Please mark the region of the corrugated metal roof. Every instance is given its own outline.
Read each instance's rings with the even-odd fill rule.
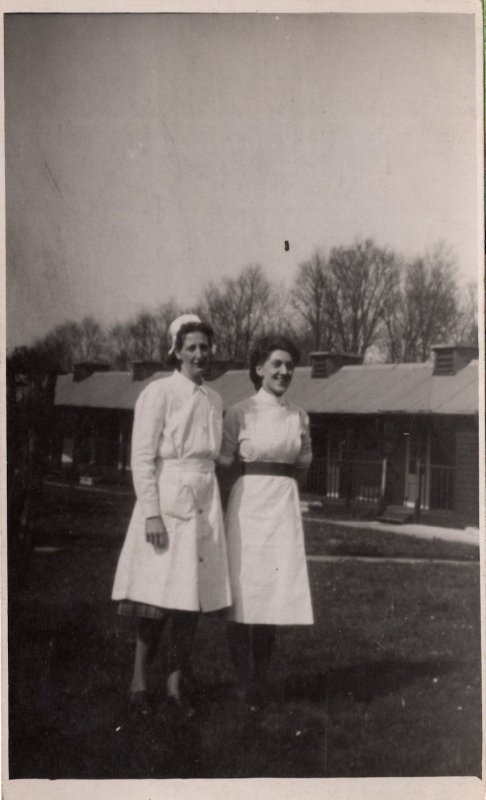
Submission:
[[[149,379],[142,381],[133,381],[131,372],[112,371],[103,373],[98,372],[79,382],[74,382],[71,374],[58,377],[56,387],[55,404],[65,406],[105,408],[114,409],[133,409],[139,394],[150,382],[158,378],[165,377],[171,373],[163,372],[154,373]]]
[[[310,367],[297,367],[288,394],[289,398],[311,413],[355,414],[399,413],[478,414],[478,362],[474,361],[453,376],[434,376],[432,364],[404,364],[390,365],[376,364],[344,367],[329,378],[312,379]],[[139,394],[147,384],[169,373],[156,373],[146,381],[134,382],[130,372],[94,373],[83,381],[74,383],[71,375],[59,376],[56,389],[56,405],[121,409],[132,409]],[[221,394],[225,408],[250,396],[254,391],[246,370],[231,370],[211,382],[211,386]]]

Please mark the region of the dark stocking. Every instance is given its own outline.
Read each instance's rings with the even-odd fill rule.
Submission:
[[[166,622],[166,619],[160,619],[140,618],[138,624],[136,645],[133,674],[131,685],[131,692],[146,691],[148,680],[148,669],[154,657],[162,630]]]
[[[196,632],[198,619],[198,613],[186,611],[172,611],[171,616],[172,622],[169,642],[168,659],[168,667],[169,675],[167,683],[167,692],[169,696],[176,697],[180,697],[181,689],[181,679],[183,674],[189,671],[191,652]]]
[[[271,625],[252,625],[253,643],[253,663],[255,679],[259,685],[264,686],[266,682],[276,633],[275,626]]]

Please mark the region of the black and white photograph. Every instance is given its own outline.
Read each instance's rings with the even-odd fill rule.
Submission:
[[[380,13],[334,10],[218,12],[183,10],[121,13],[13,11],[3,14],[4,66],[6,324],[6,512],[3,653],[3,768],[10,798],[27,781],[52,782],[81,781],[103,796],[110,782],[152,781],[162,798],[181,779],[250,790],[254,779],[299,780],[321,794],[344,779],[456,779],[448,797],[482,797],[481,554],[484,513],[483,157],[481,7],[459,1],[453,14],[428,9]]]

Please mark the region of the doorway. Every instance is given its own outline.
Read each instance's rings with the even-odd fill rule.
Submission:
[[[426,510],[429,506],[430,462],[430,430],[423,431],[412,428],[406,435],[405,469],[404,506],[415,507],[420,494],[420,507]]]

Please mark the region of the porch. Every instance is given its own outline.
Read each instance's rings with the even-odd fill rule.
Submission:
[[[306,497],[326,504],[379,512],[390,502],[390,488],[388,478],[389,461],[387,457],[379,459],[356,459],[315,457],[308,472],[305,493]],[[422,463],[418,459],[414,467],[417,472],[417,491],[411,496],[403,498],[403,507],[409,507],[415,518],[422,516],[428,512],[444,517],[451,515],[454,507],[455,466]]]

